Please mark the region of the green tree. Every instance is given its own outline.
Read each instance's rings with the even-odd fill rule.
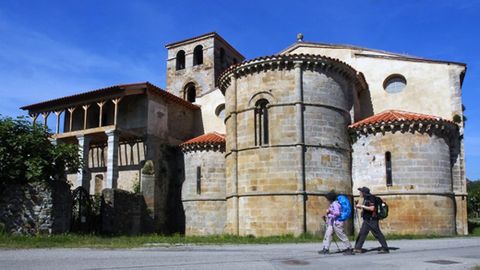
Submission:
[[[480,213],[480,180],[476,180],[478,181],[469,181],[467,185],[468,195],[467,207],[468,211],[468,216],[471,217],[479,217]]]
[[[0,185],[15,183],[23,183],[39,181],[46,181],[61,178],[68,167],[68,172],[77,172],[82,163],[78,153],[78,145],[64,144],[53,145],[49,140],[50,136],[49,131],[40,125],[33,125],[24,117],[13,118],[0,116]]]

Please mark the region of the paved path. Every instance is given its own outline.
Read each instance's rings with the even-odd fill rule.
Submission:
[[[95,270],[118,269],[128,270],[135,269],[149,270],[154,269],[193,269],[197,270],[232,269],[262,270],[277,269],[406,269],[471,269],[475,266],[480,266],[480,237],[474,238],[456,238],[425,240],[403,240],[389,241],[389,246],[400,248],[388,254],[378,254],[373,252],[352,256],[344,256],[340,254],[334,254],[325,256],[317,254],[320,244],[283,244],[259,245],[192,246],[154,247],[130,249],[35,249],[13,250],[0,250],[0,269],[22,269],[47,270],[66,269],[72,270],[81,269]],[[364,248],[372,248],[378,246],[377,242],[367,241]],[[333,243],[332,250],[337,249]]]

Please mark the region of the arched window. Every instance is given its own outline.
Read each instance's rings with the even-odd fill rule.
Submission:
[[[184,99],[185,99],[190,102],[195,102],[196,98],[196,89],[194,84],[192,82],[185,87],[184,94]]]
[[[185,52],[183,50],[179,50],[181,51],[177,52],[176,59],[176,70],[180,70],[185,69]]]
[[[215,114],[221,119],[224,119],[225,117],[225,104],[220,104],[220,106],[219,104],[215,110]]]
[[[193,66],[199,65],[203,64],[203,46],[199,45],[194,48]]]
[[[390,153],[389,151],[385,153],[385,157],[386,175],[386,185],[388,186],[392,186],[392,166],[391,155],[391,151]]]
[[[258,145],[264,145],[269,143],[269,139],[268,116],[268,110],[267,105],[270,103],[265,99],[261,99],[256,102],[255,107],[255,124],[254,122],[255,130],[255,144]]]

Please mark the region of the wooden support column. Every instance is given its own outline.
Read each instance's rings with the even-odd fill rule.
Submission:
[[[99,127],[102,127],[102,123],[103,119],[102,120],[103,112],[103,106],[104,106],[106,102],[104,101],[99,101],[101,102],[97,102],[97,104],[99,107]]]
[[[32,125],[36,126],[34,125],[36,125],[36,121],[38,117],[38,113],[32,113],[28,115],[32,118]]]
[[[122,98],[120,97],[121,98],[116,98],[111,101],[113,102],[115,106],[114,107],[114,125],[117,125],[118,108],[118,105]]]
[[[50,112],[43,112],[42,114],[41,112],[44,121],[43,122],[44,128],[47,128],[47,123],[48,117],[50,114]]]
[[[61,111],[54,111],[54,112],[56,116],[56,126],[55,133],[58,134],[60,133],[60,117],[63,111],[64,110],[59,110]]]
[[[88,115],[88,110],[90,106],[89,104],[85,104],[87,105],[83,105],[82,107],[84,111],[84,123],[83,128],[84,130],[87,129],[88,125],[87,127]]]
[[[70,112],[69,119],[69,132],[73,131],[72,130],[73,120],[73,112],[74,112],[76,108],[74,107],[70,107],[72,108],[68,108],[69,114]]]

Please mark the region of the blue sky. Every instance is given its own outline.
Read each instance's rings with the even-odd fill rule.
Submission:
[[[312,41],[355,45],[435,59],[455,61],[467,63],[468,69],[463,88],[463,98],[468,118],[465,139],[467,175],[470,179],[480,179],[480,109],[478,105],[480,86],[480,0],[456,1],[442,0],[420,1],[382,1],[378,0],[328,1],[315,0],[301,1],[180,1],[37,1],[0,1],[0,114],[11,116],[24,114],[18,107],[40,101],[121,83],[149,81],[161,87],[165,86],[166,53],[165,44],[212,31],[218,32],[248,58],[277,53],[295,41],[296,33],[303,32],[306,41]]]

